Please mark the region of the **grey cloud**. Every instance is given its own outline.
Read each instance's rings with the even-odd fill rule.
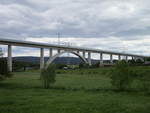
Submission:
[[[99,38],[104,37],[117,36],[118,38],[127,39],[125,40],[135,39],[134,37],[146,35],[150,35],[150,29],[149,31],[150,23],[149,19],[150,15],[150,10],[148,5],[150,2],[147,0],[127,0],[123,2],[120,0],[101,0],[103,1],[95,0],[60,0],[30,0],[1,0],[0,3],[1,10],[0,11],[0,24],[1,22],[0,31],[0,36],[3,37],[32,37],[56,37],[56,33],[59,32],[61,33],[63,37],[80,37],[91,38],[95,37]]]

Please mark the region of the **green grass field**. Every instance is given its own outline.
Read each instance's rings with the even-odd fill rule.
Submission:
[[[111,88],[110,80],[107,74],[109,70],[108,68],[106,69],[100,69],[102,70],[94,69],[88,69],[79,71],[57,71],[57,75],[56,82],[51,89],[43,89],[41,83],[39,79],[40,74],[38,71],[20,72],[14,73],[14,77],[11,78],[0,83],[0,113],[150,113],[150,95],[148,95],[143,92],[137,91],[121,92],[117,92],[113,91],[112,86]]]

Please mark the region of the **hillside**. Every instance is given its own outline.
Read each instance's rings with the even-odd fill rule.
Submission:
[[[59,64],[79,64],[83,61],[81,59],[74,57],[59,57],[55,59],[54,62],[54,63]],[[34,63],[39,64],[40,58],[41,57],[24,56],[26,57],[13,57],[14,62],[15,61],[26,62],[30,62]],[[92,63],[96,63],[99,61],[97,60],[92,60]],[[45,61],[49,60],[48,59],[48,57],[45,57]]]

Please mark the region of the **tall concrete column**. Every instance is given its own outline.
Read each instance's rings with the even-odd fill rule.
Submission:
[[[88,61],[89,65],[93,64],[91,62],[91,52],[88,52]]]
[[[49,50],[49,58],[52,58],[53,54],[53,49],[51,47]]]
[[[113,64],[113,56],[114,55],[110,54],[110,63]]]
[[[128,60],[128,56],[125,56],[126,63]]]
[[[138,58],[134,56],[134,60],[136,61],[137,59]]]
[[[10,45],[8,45],[8,60],[7,58],[8,71],[12,72],[12,46]]]
[[[146,58],[142,57],[142,60],[145,64],[145,59]]]
[[[61,51],[60,49],[57,50],[59,54]]]
[[[83,56],[85,59],[85,51],[83,51]]]
[[[43,69],[44,67],[44,48],[41,48],[40,51],[40,69]]]
[[[121,61],[121,55],[118,55],[118,60]]]
[[[134,58],[135,57],[131,56],[132,60],[134,60]]]
[[[103,53],[100,53],[100,66],[103,66]]]

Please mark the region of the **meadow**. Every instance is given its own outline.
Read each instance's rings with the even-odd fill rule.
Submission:
[[[56,83],[52,85],[50,89],[43,89],[42,86],[40,79],[39,81],[40,76],[40,72],[36,70],[23,72],[15,72],[13,77],[1,82],[0,83],[0,113],[150,113],[150,96],[144,92],[136,88],[136,84],[131,87],[135,90],[129,91],[125,91],[119,92],[114,90],[111,85],[110,81],[109,72],[111,68],[100,68],[98,69],[92,69],[70,70],[57,70]],[[149,66],[143,69],[150,69]],[[141,67],[138,67],[137,70],[140,70]]]

